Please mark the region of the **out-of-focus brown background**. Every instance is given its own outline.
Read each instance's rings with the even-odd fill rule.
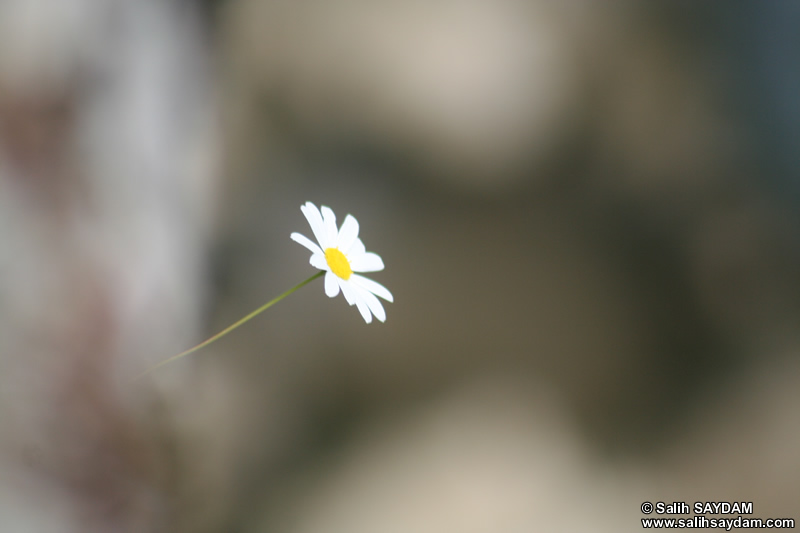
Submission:
[[[800,98],[800,6],[787,2],[564,2],[495,0],[355,1],[3,0],[0,4],[0,530],[17,532],[474,533],[557,531],[639,531],[642,501],[753,501],[755,517],[800,518]],[[225,339],[136,383],[130,378],[151,364],[200,341],[312,273],[307,252],[288,239],[292,230],[311,234],[298,207],[307,200],[358,217],[366,248],[381,254],[388,268],[372,276],[394,292],[386,323],[369,325],[341,298],[327,299],[317,281]]]

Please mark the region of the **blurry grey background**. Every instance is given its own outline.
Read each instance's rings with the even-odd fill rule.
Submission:
[[[459,0],[391,2],[108,0],[1,0],[0,9],[0,519],[3,531],[424,532],[639,531],[642,501],[753,501],[756,517],[800,516],[800,374],[799,285],[800,8],[789,2],[575,2]],[[385,324],[367,325],[342,298],[329,300],[318,283],[305,288],[227,338],[138,382],[129,381],[138,371],[211,335],[312,273],[307,252],[288,239],[291,231],[309,232],[298,207],[307,200],[357,217],[366,247],[382,256],[388,268],[373,276],[396,295]]]

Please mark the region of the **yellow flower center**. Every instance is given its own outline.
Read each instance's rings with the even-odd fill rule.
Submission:
[[[331,270],[335,274],[339,277],[345,280],[348,280],[352,274],[352,270],[349,262],[346,256],[341,251],[336,248],[327,248],[325,251],[325,259]]]

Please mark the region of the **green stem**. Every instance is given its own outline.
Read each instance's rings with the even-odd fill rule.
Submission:
[[[291,288],[226,328],[208,339],[193,347],[187,350],[158,363],[134,377],[135,381],[157,369],[171,362],[195,352],[217,340],[250,320],[299,289],[325,274],[325,271],[320,271],[304,281]]]

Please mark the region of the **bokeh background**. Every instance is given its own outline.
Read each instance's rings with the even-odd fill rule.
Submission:
[[[19,532],[451,533],[640,531],[642,501],[747,501],[761,518],[800,518],[800,4],[780,1],[551,2],[543,0],[316,1],[244,0],[1,0],[0,5],[0,530]],[[291,231],[310,233],[298,207],[308,200],[357,217],[368,249],[381,254],[388,268],[372,276],[394,292],[386,323],[367,324],[342,298],[328,300],[318,281],[207,349],[132,383],[138,371],[205,338],[311,274],[307,251],[288,240]]]

